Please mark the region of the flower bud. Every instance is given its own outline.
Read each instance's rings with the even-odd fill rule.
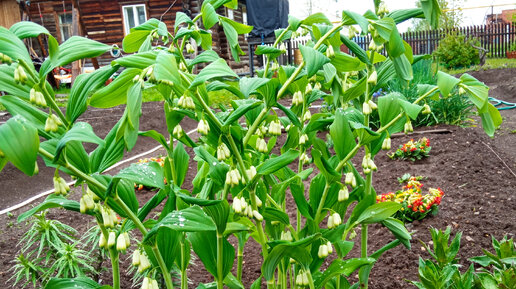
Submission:
[[[429,105],[428,104],[424,104],[423,109],[421,113],[424,115],[429,114],[431,113],[431,109]]]
[[[318,257],[322,259],[322,258],[326,258],[327,257],[329,252],[328,253],[328,249],[326,245],[327,244],[321,244],[319,247],[318,253]]]
[[[293,241],[293,239],[290,231],[285,231],[287,232],[282,231],[281,234],[281,240],[289,241]]]
[[[368,115],[371,114],[372,110],[370,106],[367,102],[364,102],[363,105],[363,113],[364,115]]]
[[[326,55],[328,58],[332,58],[335,57],[335,52],[333,46],[330,45],[330,47],[329,45],[326,51]]]
[[[150,289],[159,289],[159,287],[157,281],[154,279],[151,280]]]
[[[277,62],[273,62],[271,66],[271,71],[275,71],[279,69],[279,64]]]
[[[321,90],[321,87],[322,89],[321,83],[317,82],[314,86],[314,89]]]
[[[44,129],[45,129],[46,132],[56,132],[58,130],[58,126],[57,125],[51,117],[49,116],[46,120]]]
[[[333,249],[332,245],[330,241],[328,241],[326,245],[326,246],[328,250],[328,254],[332,254],[333,253]]]
[[[262,203],[261,199],[257,196],[255,196],[255,199],[257,207],[261,207],[263,203]]]
[[[256,142],[257,150],[262,153],[268,153],[268,149],[267,144],[263,138],[258,138]]]
[[[138,75],[137,75],[133,77],[132,81],[135,83],[139,81],[140,80],[140,76]]]
[[[284,42],[282,42],[279,48],[281,50],[282,50],[283,53],[287,51],[287,50],[286,46]]]
[[[127,249],[125,237],[124,238],[123,234],[119,234],[119,236],[117,238],[116,247],[117,251],[122,252],[126,250]]]
[[[180,62],[179,65],[179,69],[182,71],[187,71],[187,69],[186,65],[182,62]]]
[[[114,231],[113,231],[109,232],[109,233],[107,245],[108,248],[110,248],[114,246],[116,242],[116,235]]]
[[[372,40],[371,40],[368,47],[370,49],[368,50],[375,51],[376,51],[377,47],[376,43]]]
[[[306,153],[304,152],[303,152],[300,157],[299,160],[300,160],[302,164],[306,164],[310,163],[311,160],[310,159]]]
[[[409,119],[409,121],[405,123],[404,128],[404,133],[406,134],[410,132],[413,132],[413,129],[411,121]]]
[[[198,124],[198,126],[197,131],[202,134],[205,135],[207,135],[209,133],[210,129],[209,125],[207,121],[203,119],[201,119]]]
[[[246,214],[248,218],[252,218],[254,217],[254,213],[251,207],[252,206],[247,206],[246,209]]]
[[[339,226],[342,222],[342,220],[339,214],[337,213],[335,213],[331,216],[333,216],[333,223],[334,227],[335,227]]]
[[[369,83],[374,85],[375,83],[376,85],[377,79],[377,72],[375,71],[373,71],[369,77],[367,81]]]
[[[234,199],[233,202],[232,206],[234,211],[236,212],[234,213],[240,214],[242,212],[240,199],[238,197]],[[226,182],[227,184],[227,179]]]
[[[334,228],[334,224],[333,215],[330,215],[328,218],[327,225],[328,229],[330,229]]]
[[[462,95],[466,93],[465,89],[463,87],[459,87],[459,92],[458,90],[459,94],[461,94]]]
[[[369,100],[368,103],[371,109],[373,110],[377,109],[377,107],[376,103],[371,100]]]
[[[310,121],[311,117],[311,115],[310,110],[307,110],[303,116],[303,122]]]
[[[370,159],[369,157],[368,162],[368,168],[369,168],[373,171],[377,171],[377,167],[371,157]]]
[[[105,237],[103,233],[100,234],[99,244],[98,244],[100,248],[105,248],[105,247],[107,243]]]
[[[278,221],[271,221],[271,225],[275,225],[273,226],[278,225],[281,223]]]
[[[353,229],[350,233],[349,238],[350,240],[354,239],[357,235],[357,234]]]
[[[195,50],[191,44],[189,43],[187,43],[186,46],[186,50],[188,54],[191,54],[195,52]]]
[[[36,91],[35,94],[35,104],[41,107],[46,107],[47,105],[46,101],[42,93],[38,91]]]
[[[145,277],[142,283],[142,285],[141,289],[151,289],[150,286],[150,281],[149,277]]]
[[[133,253],[132,258],[132,264],[133,266],[137,266],[140,265],[140,252],[137,248]]]
[[[80,213],[85,214],[87,212],[87,208],[83,198],[81,198],[80,201]]]
[[[339,190],[338,195],[338,202],[342,202],[348,200],[349,196],[349,192],[347,186],[344,186]]]
[[[391,148],[391,139],[392,138],[388,137],[386,138],[385,138],[382,144],[382,149],[385,150],[390,150]]]
[[[348,38],[351,39],[355,37],[357,32],[357,31],[353,26],[349,26],[348,31]]]
[[[311,84],[309,83],[308,83],[305,89],[305,95],[307,95],[311,93],[313,89]]]
[[[95,202],[93,200],[92,196],[88,194],[84,194],[81,199],[83,199],[86,206],[87,210],[93,210],[95,207]]]
[[[125,232],[123,233],[122,234],[123,238],[124,237],[126,244],[126,248],[129,248],[130,246],[130,237],[128,233],[129,232]]]
[[[141,273],[147,269],[150,268],[151,265],[149,260],[145,253],[141,253],[140,256],[140,264],[138,270]]]
[[[30,91],[30,97],[29,99],[31,103],[36,104],[36,91],[33,87]]]
[[[182,128],[179,124],[175,126],[173,130],[173,136],[177,138],[177,139],[181,139],[179,138],[183,137],[184,133]]]
[[[303,277],[303,284],[301,285],[305,286],[308,286],[309,284],[308,273],[306,272],[304,272]]]
[[[352,172],[348,172],[347,174],[346,172],[345,180],[345,184],[347,185],[351,185],[352,181],[352,177],[354,176]]]
[[[263,217],[257,210],[253,210],[253,215],[254,217],[257,221],[261,222],[263,221]]]
[[[299,140],[299,144],[302,145],[304,145],[308,140],[308,136],[306,134],[302,134]]]
[[[301,270],[296,277],[296,281],[295,282],[297,286],[303,286],[303,273],[302,275]]]

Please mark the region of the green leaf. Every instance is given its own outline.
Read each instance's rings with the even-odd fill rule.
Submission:
[[[67,40],[59,46],[59,54],[55,61],[48,59],[42,64],[39,73],[40,77],[46,76],[50,71],[56,67],[63,66],[69,64],[74,61],[86,58],[93,58],[101,55],[110,50],[111,46],[102,43],[83,37],[73,36]]]
[[[111,130],[105,138],[104,140],[105,144],[101,145],[91,153],[90,158],[90,171],[100,173],[102,172],[122,159],[124,151],[125,145],[123,138],[117,139],[116,136],[121,121],[119,121]]]
[[[315,163],[317,167],[325,177],[329,183],[340,178],[341,176],[340,174],[335,171],[335,170],[328,161],[322,154],[320,151],[314,148],[311,152]]]
[[[156,162],[150,162],[146,163],[134,163],[130,166],[121,170],[115,177],[115,178],[131,180],[135,183],[154,188],[164,188],[164,181],[163,170],[160,165]]]
[[[229,77],[239,78],[231,69],[227,64],[224,59],[218,59],[202,69],[200,73],[196,77],[192,83],[191,82],[190,89],[214,78]]]
[[[274,277],[274,273],[280,261],[287,257],[293,258],[299,264],[303,267],[307,268],[311,261],[311,256],[309,252],[305,247],[309,245],[316,240],[318,240],[321,236],[320,234],[317,234],[301,239],[295,242],[286,242],[277,244],[271,251],[265,259],[262,265],[262,273],[266,280],[270,280]]]
[[[360,27],[363,33],[366,33],[368,30],[369,21],[363,16],[355,12],[345,10],[343,11],[342,12],[342,22],[346,25],[351,25],[358,24]]]
[[[333,141],[335,151],[340,160],[344,159],[347,155],[354,147],[356,144],[355,140],[344,111],[342,109],[338,109],[335,113],[334,123],[330,127],[330,135]]]
[[[377,223],[383,221],[394,214],[401,208],[401,204],[394,202],[380,202],[382,203],[377,203],[370,206],[365,209],[360,215],[356,221],[356,223],[362,224],[366,224]]]
[[[180,26],[178,25],[184,24],[184,23],[193,25],[194,24],[190,17],[184,13],[180,11],[178,11],[177,13],[176,11],[176,16],[174,24],[174,30],[177,31],[177,28]]]
[[[66,117],[73,123],[86,111],[88,96],[98,89],[103,86],[106,81],[118,70],[118,66],[110,67],[112,66],[105,66],[92,73],[79,75],[76,79],[70,93],[66,111]]]
[[[401,108],[400,101],[405,98],[399,93],[394,92],[378,98],[378,113],[380,118],[380,122],[382,126],[384,126],[391,122],[401,112]],[[404,118],[402,118],[398,121],[392,125],[388,128],[389,133],[395,133],[403,130]]]
[[[347,260],[340,260],[338,259],[333,261],[329,267],[323,272],[323,274],[317,277],[314,282],[315,288],[320,289],[329,281],[333,278],[341,275],[350,276],[354,271],[363,266],[373,264],[376,260],[372,258],[354,258]]]
[[[183,144],[179,143],[178,143],[175,148],[173,152],[173,156],[175,169],[175,175],[176,185],[180,187],[183,183],[187,174],[189,166],[189,162],[190,158],[188,154],[184,148]]]
[[[55,63],[56,62],[58,61],[59,53],[59,45],[56,39],[52,36],[48,36],[48,43],[49,57],[50,61]]]
[[[225,121],[222,126],[229,126],[233,124],[234,122],[239,120],[241,116],[245,114],[251,110],[263,104],[261,101],[257,100],[249,99],[247,102],[237,107],[229,116]]]
[[[19,59],[24,61],[31,67],[33,67],[31,58],[28,53],[26,48],[24,42],[17,37],[17,35],[10,31],[6,28],[0,25],[0,43],[2,43],[0,47],[0,52],[7,55],[15,61]]]
[[[227,18],[220,16],[220,23],[222,26],[230,47],[231,53],[233,58],[236,62],[240,61],[239,55],[245,55],[239,44],[238,34],[243,34],[251,32],[252,27],[239,23]]]
[[[276,58],[282,54],[284,52],[278,48],[272,46],[262,45],[258,45],[254,53],[256,54],[254,55],[268,55],[270,59]]]
[[[127,68],[111,83],[107,86],[96,91],[92,96],[89,103],[91,106],[99,108],[110,108],[121,104],[125,104],[127,100],[127,91],[130,86],[133,85],[133,78],[141,73],[141,70],[136,68]]]
[[[130,67],[136,68],[143,69],[156,63],[156,59],[158,52],[153,50],[129,55],[113,60],[111,64],[113,66],[117,64],[121,66],[129,68]]]
[[[206,50],[194,58],[189,64],[191,66],[201,63],[204,63],[213,62],[219,59],[220,58],[218,54],[215,51],[211,50]]]
[[[367,83],[367,77],[363,77],[346,90],[342,95],[343,102],[347,102],[356,98],[363,94],[365,92]]]
[[[230,272],[228,272],[227,277],[226,275],[224,279],[224,283],[228,288],[233,289],[245,289],[245,288],[241,282]],[[232,0],[236,2],[238,0]]]
[[[249,98],[250,95],[257,92],[258,89],[269,82],[270,80],[271,79],[255,77],[251,78],[247,77],[244,77],[240,79],[239,84],[240,91],[242,92],[245,97],[245,98]]]
[[[210,272],[216,279],[217,273],[217,239],[216,232],[214,231],[212,232],[198,232],[189,234],[189,239],[195,252],[201,260],[205,267],[208,272]],[[225,239],[223,241],[223,258],[222,262],[223,266],[223,276],[225,277],[230,271],[233,265],[235,257],[235,250],[233,246]]]
[[[339,72],[347,72],[361,70],[366,67],[365,66],[359,59],[350,55],[339,51],[335,51],[335,55],[332,59],[331,57],[331,62]]]
[[[439,71],[437,73],[437,84],[440,90],[442,95],[446,98],[450,95],[451,92],[460,81],[460,80],[446,73]]]
[[[146,40],[150,34],[151,32],[147,30],[137,30],[131,32],[123,38],[122,47],[124,51],[124,52],[129,53],[137,52],[142,45]]]
[[[23,213],[18,216],[18,222],[22,222],[35,214],[39,213],[39,212],[47,210],[51,208],[55,208],[60,207],[64,208],[68,210],[79,212],[80,211],[80,207],[78,202],[73,200],[69,200],[65,197],[60,195],[50,194],[45,200],[35,207]]]
[[[181,80],[176,61],[175,56],[164,51],[162,51],[157,55],[155,69],[154,73],[157,80],[167,80],[175,84],[180,83]]]
[[[485,112],[480,112],[480,114],[482,121],[482,126],[484,130],[488,136],[493,137],[496,129],[500,126],[502,122],[502,118],[498,109],[491,104],[492,103],[487,103],[487,108]]]
[[[271,207],[266,207],[264,211],[263,210],[263,215],[264,219],[271,221],[278,221],[286,225],[290,224],[289,216],[284,212],[278,209]]]
[[[321,12],[317,12],[310,15],[308,17],[301,21],[301,23],[308,26],[312,26],[313,24],[320,23],[331,25],[331,21],[322,13]]]
[[[213,27],[218,21],[219,17],[214,8],[210,3],[205,1],[202,6],[201,9],[203,25],[205,29],[209,29]]]
[[[39,139],[37,130],[28,123],[26,119],[20,116],[15,116],[11,118],[4,124],[0,126],[0,140],[0,150],[11,163],[20,170],[29,176],[35,175],[35,172],[37,155],[39,148]]]
[[[433,29],[434,29],[438,28],[441,12],[438,1],[436,0],[422,0],[420,1],[423,12],[427,21],[429,22]]]
[[[404,53],[398,56],[393,58],[392,57],[392,62],[397,75],[402,79],[408,81],[412,80],[413,78],[413,73],[412,66],[407,57]]]
[[[168,214],[149,231],[147,236],[143,239],[146,244],[157,232],[161,228],[166,228],[182,232],[202,232],[203,235],[210,231],[216,232],[216,227],[211,218],[205,214],[205,213],[200,207],[196,206],[192,206],[182,210],[177,211],[173,211]]]
[[[411,238],[410,234],[405,227],[403,222],[397,219],[390,217],[382,221],[382,226],[383,225],[389,229],[393,234],[406,248],[410,250],[411,246],[410,242]]]
[[[407,101],[400,98],[398,98],[398,101],[401,107],[410,118],[414,120],[416,119],[423,107],[412,103]]]
[[[87,277],[79,277],[75,278],[51,278],[43,289],[67,289],[71,288],[82,289],[112,289],[112,287],[107,285],[102,286],[93,280]]]
[[[29,21],[21,21],[12,25],[9,29],[11,32],[15,34],[18,38],[22,39],[36,37],[42,34],[50,35],[49,31],[44,27],[36,23]]]
[[[392,18],[395,22],[397,24],[401,23],[412,18],[420,18],[424,17],[424,13],[422,9],[420,8],[413,8],[409,9],[403,9],[395,10],[390,13],[386,16]]]
[[[257,168],[257,173],[261,175],[267,175],[272,173],[286,166],[291,163],[298,157],[299,153],[299,152],[291,149],[290,150],[283,154],[277,157],[271,158],[260,164]]]
[[[482,110],[488,102],[488,93],[489,89],[486,85],[467,73],[460,76],[461,87],[467,92],[468,92],[468,96],[473,103],[474,103],[478,110]],[[444,97],[448,97],[445,94]]]
[[[371,64],[370,60],[365,50],[364,50],[355,42],[351,40],[347,37],[346,36],[341,34],[340,39],[346,47],[348,47],[351,52],[361,61],[366,64]]]
[[[206,89],[209,93],[211,91],[216,91],[224,89],[232,93],[236,96],[241,99],[245,98],[241,91],[236,87],[230,84],[215,80],[217,81],[213,81],[206,85]]]
[[[226,229],[226,227],[228,220],[230,211],[229,206],[227,200],[223,201],[211,206],[207,206],[203,209],[206,213],[207,215],[211,217],[217,228],[217,233],[219,234],[223,234]]]
[[[62,139],[58,141],[55,157],[57,161],[62,151],[65,147],[68,142],[75,141],[93,143],[100,145],[104,145],[104,141],[100,138],[96,136],[90,124],[83,122],[79,122],[74,124],[72,128],[64,135]]]
[[[322,68],[324,64],[330,62],[330,59],[320,52],[316,50],[311,47],[303,45],[300,45],[299,48],[303,56],[303,58],[306,63],[307,77],[312,77],[318,70]]]

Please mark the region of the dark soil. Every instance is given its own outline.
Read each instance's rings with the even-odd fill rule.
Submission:
[[[430,226],[441,229],[452,226],[454,233],[462,230],[463,234],[459,256],[462,264],[469,266],[468,258],[482,254],[482,247],[491,251],[491,235],[500,240],[505,234],[513,238],[516,231],[516,205],[514,193],[516,189],[516,176],[511,172],[516,170],[516,151],[513,145],[516,141],[516,109],[501,111],[505,121],[493,140],[486,136],[480,127],[465,128],[446,126],[417,129],[421,131],[446,128],[450,133],[434,134],[418,134],[393,138],[392,145],[393,149],[411,138],[430,137],[432,149],[428,159],[416,162],[392,161],[383,152],[377,157],[378,173],[374,173],[374,186],[378,193],[399,190],[397,178],[406,173],[426,176],[425,187],[440,187],[445,193],[438,215],[406,225],[413,234],[412,251],[400,246],[385,253],[372,270],[369,288],[411,288],[404,279],[417,280],[418,257],[429,258],[419,241],[427,243],[431,240],[429,232]],[[51,187],[51,171],[40,164],[40,176],[29,179],[8,165],[0,175],[0,209],[5,208]],[[18,252],[17,244],[27,228],[26,224],[16,222],[16,217],[31,206],[12,211],[13,216],[0,215],[0,269],[0,284],[9,284],[11,262]],[[516,102],[516,69],[477,71],[473,75],[491,87],[490,96],[512,102]],[[244,256],[243,281],[247,289],[260,274],[261,258],[259,246],[252,240],[246,245]],[[123,108],[89,112],[83,118],[92,124],[97,134],[104,136],[120,117]],[[146,103],[144,107],[142,130],[154,129],[166,134],[165,122],[161,112],[162,103]],[[92,224],[91,218],[61,210],[51,210],[47,216],[75,226],[81,234]],[[370,227],[369,252],[373,252],[394,239],[391,233],[380,226],[374,225]],[[212,276],[204,270],[201,262],[196,260],[189,270],[188,275],[191,280],[191,288],[196,288],[198,283],[214,281]],[[140,138],[136,148],[128,155],[135,155],[158,145],[150,139]],[[124,274],[128,261],[122,263],[122,288],[131,288],[130,276]],[[136,193],[141,205],[154,195],[151,190]],[[359,238],[355,238],[356,245],[348,257],[358,257],[360,251]],[[195,174],[195,166],[191,165],[185,184],[190,184]],[[183,122],[185,132],[195,128],[196,124],[192,122]],[[106,271],[100,278],[109,285],[109,275]],[[74,192],[70,197],[77,200],[80,193]],[[294,208],[294,202],[290,199],[287,208]],[[354,161],[358,163],[362,160],[359,154]],[[150,156],[159,155],[159,150]],[[356,273],[351,278],[356,281]],[[126,256],[122,256],[121,260],[126,260]],[[103,266],[110,268],[107,262]],[[116,173],[117,168],[109,173]],[[31,205],[36,205],[41,199]],[[236,240],[229,239],[234,244]]]

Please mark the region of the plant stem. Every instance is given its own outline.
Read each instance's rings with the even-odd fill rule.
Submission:
[[[243,146],[245,147],[247,144],[250,138],[256,131],[258,127],[262,121],[264,117],[268,114],[270,108],[264,107],[247,132],[243,140]]]
[[[307,271],[308,278],[309,284],[309,288],[311,289],[315,289],[315,287],[313,279],[310,271],[308,269]]]
[[[181,289],[188,289],[188,286],[186,268],[183,268],[184,262],[186,255],[185,257],[184,247],[185,249],[184,241],[181,241]]]
[[[237,280],[242,281],[242,277],[243,261],[243,244],[240,244],[240,239],[239,241],[237,255]]]
[[[45,83],[44,82],[41,86],[42,92],[45,98],[45,99],[49,105],[56,113],[59,117],[63,123],[65,127],[69,127],[70,123],[69,122],[64,115],[57,105],[57,104],[48,91],[47,91]]]
[[[162,272],[163,277],[165,281],[166,287],[169,289],[173,289],[174,287],[171,277],[170,273],[161,254],[160,253],[158,248],[157,245],[153,245],[155,246],[152,246],[152,250],[158,262],[160,268]]]
[[[319,204],[316,212],[315,219],[314,217],[315,222],[319,223],[320,221],[319,222],[320,215],[324,206],[325,201],[329,190],[330,186],[328,182],[327,181]]]
[[[112,269],[113,289],[120,289],[120,280],[119,259],[119,255],[115,248],[113,247],[108,249],[109,254],[112,267]],[[108,236],[109,234],[105,227],[100,221],[97,217],[96,220],[101,230],[101,232],[106,240],[108,240]]]
[[[361,229],[361,257],[363,258],[367,258],[368,256],[367,252],[368,240],[368,225],[366,224],[362,224]],[[373,172],[371,171],[366,177],[365,187],[364,190],[364,194],[366,197],[370,195],[372,191],[371,189],[372,187],[372,176]],[[368,287],[368,279],[364,280],[360,279],[360,288],[364,288],[367,289]],[[364,270],[361,267],[360,271]]]
[[[288,25],[281,33],[276,39],[273,45],[273,47],[276,47],[279,43],[279,42],[283,37],[289,29],[290,27],[290,25]],[[267,74],[270,62],[270,58],[268,54],[266,64],[264,70],[264,77],[267,77]]]
[[[223,289],[223,237],[221,234],[217,233],[217,289]]]

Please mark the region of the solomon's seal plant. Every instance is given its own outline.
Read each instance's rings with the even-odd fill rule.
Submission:
[[[413,161],[420,160],[429,156],[429,153],[431,149],[430,142],[428,138],[424,137],[416,141],[412,139],[406,143],[399,146],[397,150],[389,156],[392,159],[409,160]],[[382,148],[385,149],[390,148],[390,138],[387,143],[382,144]]]
[[[289,16],[288,27],[277,30],[274,46],[258,46],[256,54],[266,56],[265,68],[254,78],[239,78],[213,50],[210,29],[218,23],[226,34],[233,59],[238,61],[243,52],[238,42],[240,34],[249,33],[252,28],[217,14],[219,7],[234,8],[238,1],[226,0],[204,0],[200,12],[193,19],[177,11],[174,28],[154,19],[132,29],[123,41],[123,49],[127,55],[90,74],[79,76],[73,84],[66,110],[60,111],[46,76],[52,69],[80,59],[99,56],[112,47],[75,35],[59,46],[45,28],[31,22],[21,22],[8,29],[0,28],[0,50],[4,64],[0,65],[0,85],[7,93],[0,101],[14,117],[0,127],[0,168],[8,161],[30,177],[37,173],[36,161],[39,156],[58,173],[71,175],[78,181],[74,184],[97,197],[92,207],[90,200],[84,200],[83,211],[98,223],[101,233],[100,243],[110,254],[113,288],[120,289],[119,259],[133,246],[140,248],[132,261],[146,278],[143,285],[155,287],[154,279],[164,288],[174,288],[171,271],[180,270],[180,288],[188,288],[187,269],[192,248],[220,288],[260,287],[263,281],[268,288],[306,287],[313,288],[350,286],[347,276],[359,269],[359,285],[366,289],[373,264],[387,250],[400,244],[410,247],[410,235],[402,224],[391,217],[403,206],[394,202],[377,202],[372,182],[376,169],[375,158],[388,136],[400,131],[424,109],[420,103],[429,97],[447,96],[456,86],[462,87],[477,107],[487,134],[492,136],[501,119],[499,113],[488,101],[488,87],[467,74],[458,78],[438,72],[438,85],[419,86],[419,97],[411,103],[401,93],[389,93],[372,100],[373,94],[395,77],[407,83],[412,79],[412,64],[425,57],[413,55],[410,46],[402,40],[396,25],[413,17],[425,17],[435,26],[440,12],[436,0],[422,0],[422,8],[389,11],[385,8],[379,11],[381,1],[375,1],[375,10],[362,15],[349,11],[343,12],[341,21],[334,25],[320,12],[301,20]],[[132,150],[139,137],[149,137],[161,144],[166,152],[163,167],[154,162],[130,165],[115,175],[106,174],[105,170],[123,158],[124,152]],[[162,95],[168,136],[154,131],[139,131],[142,108],[142,88],[153,85]],[[126,104],[125,113],[104,139],[99,138],[88,123],[77,121],[89,106],[105,108]],[[260,246],[263,259],[260,277],[252,284],[241,284],[244,247],[250,237]],[[304,60],[298,66],[280,66],[275,59],[285,52],[280,44],[299,34],[310,35],[311,41],[299,47]],[[49,56],[37,72],[34,67],[22,39],[48,34]],[[21,215],[20,220],[51,207],[60,207],[80,213],[82,205],[60,194],[52,194],[40,205]],[[368,226],[373,223],[381,223],[394,234],[379,251],[373,252],[368,248]],[[225,89],[236,96],[229,107],[219,110],[211,109],[208,93]],[[84,288],[100,288],[97,283],[86,278],[73,279],[51,279],[46,288],[67,288],[80,282]],[[134,183],[159,189],[148,202],[140,204],[133,189]],[[373,37],[372,45],[366,51],[349,39],[347,29]],[[124,246],[119,236],[131,231],[139,231],[140,239]],[[184,133],[181,123],[197,122],[200,134],[195,136]],[[322,97],[331,107],[324,112],[313,111],[312,104]],[[286,194],[291,194],[294,201],[295,219],[287,215]],[[355,167],[351,161],[360,150],[366,157],[363,168]],[[193,181],[188,186],[184,183],[190,162],[196,162]],[[372,129],[369,120],[372,110],[379,111],[379,129]],[[328,150],[319,132],[329,133],[335,150]],[[335,258],[326,269],[321,269],[326,253],[332,251]],[[346,257],[356,243],[360,243],[360,258]],[[204,50],[193,59],[190,41],[194,41]],[[285,107],[277,99],[292,96],[292,107]],[[226,239],[233,234],[239,242],[236,250]],[[148,214],[162,202],[163,208],[157,217]],[[124,69],[110,85],[103,85],[114,73]],[[96,148],[88,153],[84,148],[84,142],[96,144]],[[355,56],[339,51],[344,43]],[[192,147],[196,157],[190,157],[183,146]],[[230,273],[236,259],[237,277]],[[49,116],[55,122],[45,130]],[[32,98],[41,105],[31,102],[31,89],[36,92]],[[159,280],[154,278],[156,272],[161,272]],[[378,54],[385,47],[386,56]]]

